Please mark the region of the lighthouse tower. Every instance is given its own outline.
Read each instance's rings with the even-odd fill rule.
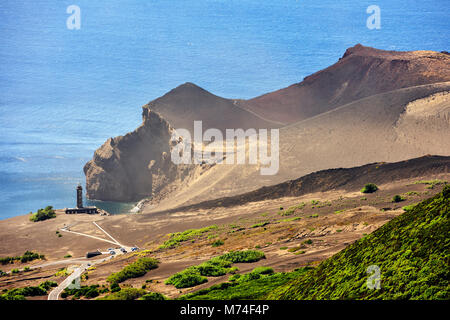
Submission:
[[[83,208],[83,203],[82,186],[79,184],[77,188],[77,208]]]

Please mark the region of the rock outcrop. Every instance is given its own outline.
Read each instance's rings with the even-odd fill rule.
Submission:
[[[86,177],[87,198],[108,201],[128,202],[135,201],[151,196],[160,191],[171,182],[181,178],[189,171],[189,166],[175,166],[170,160],[171,145],[171,137],[174,129],[159,114],[143,107],[143,124],[134,131],[123,136],[108,139],[99,149],[95,151],[93,159],[85,165],[84,170]]]

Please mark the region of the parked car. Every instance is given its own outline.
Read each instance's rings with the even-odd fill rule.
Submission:
[[[122,248],[120,248],[121,252],[123,253],[127,253],[126,249]]]
[[[91,258],[102,254],[101,252],[97,251],[93,252],[89,252],[86,254],[86,258]]]
[[[110,254],[113,255],[117,254],[116,253],[114,250],[110,250]]]
[[[132,246],[131,251],[136,251],[139,249],[137,247],[133,247]]]

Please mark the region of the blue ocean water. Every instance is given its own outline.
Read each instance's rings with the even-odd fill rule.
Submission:
[[[318,0],[282,0],[272,1],[250,0],[173,0],[127,1],[49,0],[35,1],[1,0],[0,8],[0,219],[27,213],[48,205],[60,208],[74,206],[75,188],[79,182],[84,183],[83,165],[92,157],[93,153],[107,138],[131,131],[140,124],[141,106],[184,82],[193,82],[218,95],[233,98],[249,98],[299,82],[306,76],[336,62],[350,46],[360,43],[382,49],[399,50],[448,50],[450,25],[448,1],[424,0],[395,1],[391,0],[352,1]],[[366,26],[366,8],[377,4],[381,10],[381,30],[369,30]],[[66,26],[68,5],[78,5],[81,10],[81,29],[69,30]],[[131,205],[102,204],[114,212],[124,212]]]

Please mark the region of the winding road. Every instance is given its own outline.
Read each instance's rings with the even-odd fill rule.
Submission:
[[[58,300],[60,296],[64,289],[68,287],[72,282],[78,278],[89,268],[99,263],[106,261],[106,259],[111,259],[115,256],[111,255],[106,258],[103,258],[95,260],[86,261],[78,259],[51,262],[46,264],[41,265],[35,267],[39,267],[57,264],[61,264],[66,263],[72,261],[81,263],[81,265],[73,271],[71,275],[70,275],[55,288],[50,292],[48,296],[48,300]],[[114,238],[107,232],[102,228],[95,222],[92,223],[107,236],[111,239],[111,241],[106,239],[82,233],[69,230],[69,225],[59,230],[70,233],[95,239],[101,241],[120,246],[122,248],[124,248],[129,252],[131,248],[130,246],[124,246]],[[123,254],[119,249],[115,252],[118,254]],[[109,254],[109,252],[104,252],[101,254]]]

